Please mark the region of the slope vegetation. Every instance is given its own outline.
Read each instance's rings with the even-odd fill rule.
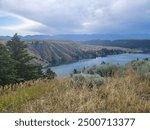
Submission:
[[[136,74],[131,71],[127,71],[125,78],[119,75],[116,75],[107,79],[104,85],[95,87],[92,89],[87,88],[86,83],[82,85],[82,88],[76,88],[76,85],[72,86],[70,83],[70,79],[59,79],[59,78],[52,80],[42,80],[32,81],[16,86],[19,88],[15,91],[9,91],[4,95],[0,95],[0,112],[150,112],[150,97],[149,92],[150,94],[149,82],[147,79],[143,80]]]
[[[81,42],[82,44],[91,45],[100,45],[105,46],[120,47],[127,48],[136,49],[143,50],[145,52],[150,52],[150,40],[148,39],[127,39],[123,40],[111,40],[113,41],[109,40],[93,40]]]
[[[76,60],[78,59],[82,59],[83,58],[83,54],[84,54],[82,50],[79,47],[79,45],[74,43],[75,42],[65,41],[32,41],[32,43],[30,44],[28,44],[29,51],[33,54],[34,54],[42,59],[46,60],[46,61],[52,65],[55,65]]]
[[[80,81],[80,84],[76,83],[72,83],[72,79],[70,77],[66,78],[60,78],[58,77],[52,80],[42,79],[31,81],[26,82],[15,85],[12,92],[12,86],[5,86],[5,90],[0,90],[0,112],[91,112],[146,112],[150,112],[150,79],[149,75],[140,75],[139,71],[136,70],[135,65],[135,61],[126,67],[123,73],[116,72],[112,75],[105,78],[104,84],[98,85],[95,84],[92,88],[89,88],[87,82]],[[143,66],[147,66],[150,63],[145,61],[137,61],[136,65],[138,69],[143,69]],[[140,67],[139,63],[142,63],[142,67]],[[149,70],[149,67],[144,69]],[[130,66],[132,64],[133,68]]]
[[[134,52],[136,51],[117,47],[112,47],[96,46],[98,47],[92,46],[82,45],[78,43],[71,41],[64,41],[52,40],[49,40],[45,41],[26,41],[26,43],[28,46],[29,51],[31,55],[35,56],[38,62],[40,61],[44,61],[45,63],[49,63],[49,65],[57,65],[65,63],[71,62],[82,59],[90,58],[94,58],[99,56],[103,56],[117,54],[128,52]]]

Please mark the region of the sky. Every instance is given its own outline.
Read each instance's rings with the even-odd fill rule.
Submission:
[[[48,35],[65,34],[150,34],[150,0],[0,0],[0,35],[12,35],[17,32],[20,35],[27,35],[44,34]]]

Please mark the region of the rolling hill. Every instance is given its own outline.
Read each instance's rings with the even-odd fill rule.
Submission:
[[[34,41],[30,42],[26,42],[28,46],[29,52],[33,55],[35,55],[37,59],[43,60],[47,62],[45,63],[49,63],[49,65],[56,65],[73,61],[84,58],[84,54],[82,50],[80,49],[79,45],[74,43],[75,42],[69,41]]]
[[[76,42],[71,41],[47,40],[40,40],[38,41],[28,41],[24,42],[28,45],[28,50],[30,54],[36,57],[36,63],[44,63],[43,65],[49,64],[49,66],[52,66],[61,64],[68,63],[79,60],[83,59],[94,58],[101,56],[104,56],[118,54],[129,52],[138,52],[137,50],[131,49],[127,49],[119,47],[98,46],[86,45],[82,45]]]
[[[142,52],[149,53],[150,51],[150,40],[148,39],[140,39],[142,40],[138,39],[133,39],[117,40],[101,40],[97,39],[99,40],[93,40],[81,42],[82,44],[87,45],[98,45],[105,46],[120,47],[134,49],[138,49],[144,51]]]

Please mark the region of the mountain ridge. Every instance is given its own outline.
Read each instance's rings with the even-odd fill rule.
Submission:
[[[99,39],[104,40],[108,39],[107,40],[125,39],[150,39],[150,34],[64,34],[60,35],[32,35],[20,36],[22,35],[18,36],[23,40],[68,40],[79,41],[94,40]],[[0,39],[8,40],[11,39],[11,36],[0,36]]]
[[[119,47],[134,49],[139,49],[143,51],[145,53],[150,53],[150,39],[130,39],[114,40],[102,40],[98,39],[96,40],[92,40],[80,42],[81,44],[85,45],[89,45],[104,46]]]

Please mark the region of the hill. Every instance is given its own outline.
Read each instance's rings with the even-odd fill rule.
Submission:
[[[100,85],[95,85],[91,88],[89,88],[87,83],[80,80],[80,84],[77,84],[77,82],[73,83],[71,77],[65,78],[60,78],[58,77],[52,80],[45,79],[41,79],[29,81],[24,83],[17,84],[13,86],[5,86],[5,90],[0,89],[0,112],[91,112],[122,112],[128,113],[145,112],[150,112],[150,85],[149,87],[150,80],[147,78],[140,75],[139,70],[146,76],[150,76],[143,72],[143,66],[150,65],[148,61],[134,61],[130,64],[132,64],[134,69],[128,66],[123,73],[114,72],[113,76],[106,77],[104,84]],[[136,71],[135,65],[138,69]]]
[[[44,66],[48,66],[46,65],[52,66],[61,64],[68,63],[79,60],[83,59],[94,58],[101,56],[104,56],[118,54],[129,52],[140,52],[134,49],[127,49],[119,47],[100,46],[86,45],[82,45],[79,43],[71,41],[55,40],[25,40],[24,44],[26,44],[28,48],[27,49],[31,56],[35,57],[32,61],[33,64],[40,64]],[[0,40],[0,44],[4,44],[8,41],[6,40]]]
[[[119,47],[115,47],[101,46],[82,45],[76,42],[71,41],[47,40],[41,40],[37,41],[26,41],[27,46],[28,44],[28,49],[31,54],[35,56],[38,61],[43,61],[47,63],[51,66],[53,65],[57,65],[71,62],[83,59],[91,58],[95,58],[99,56],[104,56],[118,54],[129,52],[139,52],[139,51],[132,49],[127,49]]]
[[[35,55],[37,59],[43,60],[47,62],[45,63],[49,63],[49,65],[56,65],[73,61],[84,58],[84,52],[81,50],[79,45],[71,41],[50,41],[46,40],[44,41],[35,41],[27,42],[26,40],[26,44],[28,45],[29,52],[33,55]]]
[[[149,53],[150,51],[150,40],[148,39],[127,39],[123,40],[93,40],[81,42],[82,44],[87,45],[98,45],[105,46],[120,47],[133,49],[137,49],[142,50],[146,53]]]

